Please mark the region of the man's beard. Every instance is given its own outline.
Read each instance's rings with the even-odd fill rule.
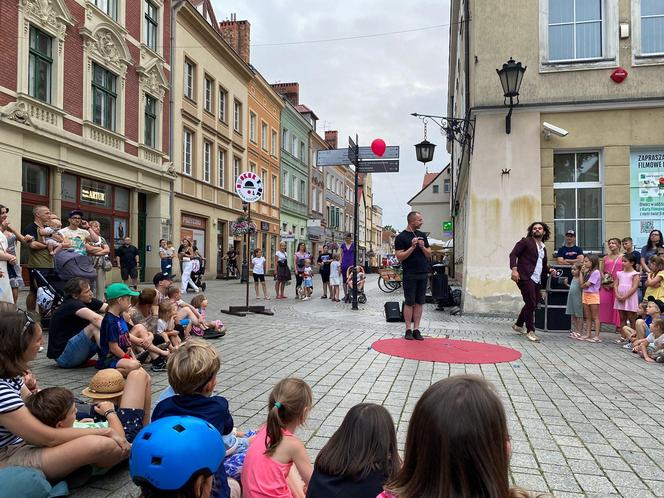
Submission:
[[[543,233],[541,233],[533,232],[532,237],[537,239],[541,239],[543,237]]]

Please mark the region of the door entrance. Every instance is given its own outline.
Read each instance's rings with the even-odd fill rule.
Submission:
[[[138,235],[137,246],[139,251],[140,265],[139,282],[145,282],[146,255],[146,247],[147,239],[146,241],[147,203],[147,195],[144,193],[138,193]]]

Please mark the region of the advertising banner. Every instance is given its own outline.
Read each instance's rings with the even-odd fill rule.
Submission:
[[[664,149],[652,150],[630,151],[630,206],[631,236],[634,240],[635,247],[640,248],[646,244],[649,234],[653,229],[664,230]]]

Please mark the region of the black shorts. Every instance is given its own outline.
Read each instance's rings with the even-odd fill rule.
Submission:
[[[120,408],[116,408],[116,413],[123,426],[125,437],[129,443],[133,442],[135,438],[143,427],[144,410],[135,408]]]
[[[46,280],[50,274],[54,271],[52,268],[29,268],[29,281],[30,291],[36,293],[37,289],[45,284],[40,280],[36,280],[34,276],[34,272],[39,272]]]
[[[419,274],[404,274],[402,283],[404,291],[404,296],[405,304],[411,306],[415,304],[423,305],[426,301],[426,291],[428,280],[428,274],[424,273]]]
[[[254,282],[265,282],[265,275],[263,274],[257,274],[253,273],[253,278]]]
[[[134,267],[121,267],[121,279],[123,280],[127,280],[130,278],[134,279],[138,278],[138,269],[135,265]]]
[[[329,269],[326,273],[326,271],[321,271],[320,273],[322,282],[324,283],[328,283],[330,279],[330,273]]]

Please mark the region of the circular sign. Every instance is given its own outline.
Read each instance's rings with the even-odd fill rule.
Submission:
[[[255,202],[261,198],[263,193],[263,183],[261,177],[251,172],[243,172],[236,180],[236,192],[243,201],[250,203]]]

